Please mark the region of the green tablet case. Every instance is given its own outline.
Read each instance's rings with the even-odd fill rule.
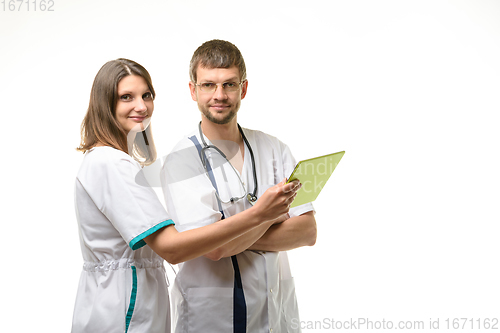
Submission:
[[[294,207],[314,201],[317,197],[323,188],[338,164],[346,151],[339,152],[305,160],[299,162],[290,176],[288,182],[299,179],[302,184],[302,188],[298,192],[291,206]]]

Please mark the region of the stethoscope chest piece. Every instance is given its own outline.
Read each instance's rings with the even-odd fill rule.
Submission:
[[[253,206],[257,200],[257,198],[250,193],[247,194],[247,199],[249,203]]]

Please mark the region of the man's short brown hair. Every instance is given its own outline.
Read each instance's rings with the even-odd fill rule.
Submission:
[[[193,83],[197,83],[197,70],[198,66],[209,69],[216,68],[228,68],[235,66],[239,69],[241,82],[246,80],[246,67],[241,53],[235,45],[229,42],[215,39],[215,40],[208,41],[202,44],[194,53],[190,63],[190,78]]]

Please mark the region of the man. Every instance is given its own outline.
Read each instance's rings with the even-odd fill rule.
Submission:
[[[180,232],[220,221],[224,218],[238,219],[243,211],[250,209],[258,197],[258,205],[266,205],[270,199],[266,190],[276,185],[284,185],[283,179],[289,176],[296,164],[288,147],[277,139],[262,132],[239,128],[237,114],[242,99],[246,96],[248,85],[244,60],[239,50],[231,43],[219,40],[212,40],[201,45],[194,53],[190,66],[191,81],[189,85],[192,98],[197,103],[202,115],[200,124],[193,133],[179,142],[167,158],[161,173],[162,185],[168,210]],[[290,209],[289,213],[255,228],[205,256],[181,264],[172,291],[172,312],[175,332],[211,332],[215,333],[232,332],[300,332],[292,323],[298,322],[298,311],[293,281],[288,263],[286,251],[297,247],[314,245],[316,238],[316,224],[312,204],[306,204]]]

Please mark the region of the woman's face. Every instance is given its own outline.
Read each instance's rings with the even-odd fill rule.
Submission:
[[[137,132],[145,130],[149,125],[154,108],[153,97],[151,92],[144,78],[137,75],[128,75],[120,80],[117,87],[118,93],[118,100],[116,106],[116,118],[128,135],[129,131]]]

